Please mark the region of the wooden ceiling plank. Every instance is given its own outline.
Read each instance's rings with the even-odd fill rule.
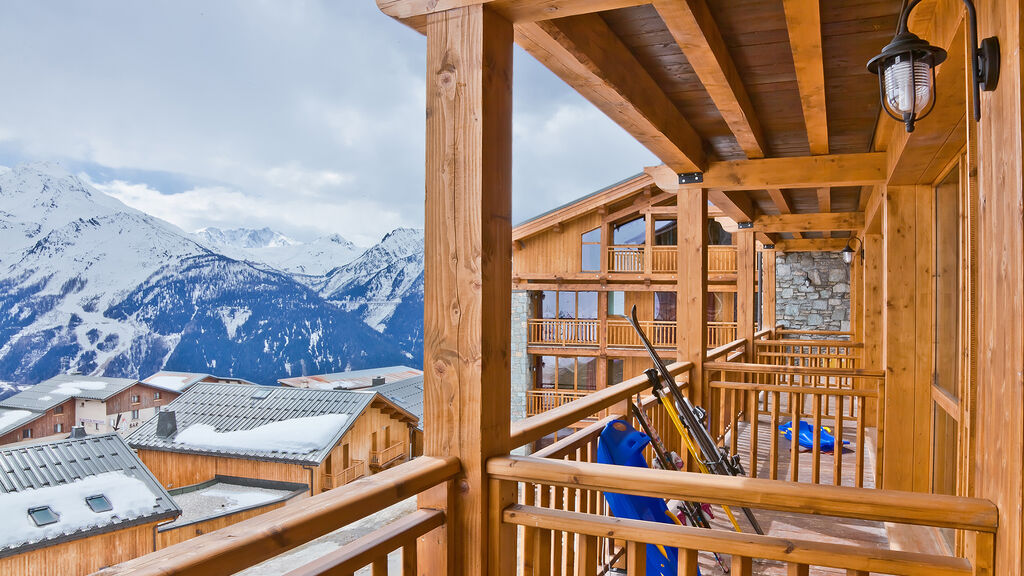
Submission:
[[[655,0],[654,6],[732,132],[741,148],[748,158],[764,158],[766,149],[765,137],[744,84],[705,0]]]
[[[778,188],[814,188],[822,186],[836,187],[872,185],[886,182],[888,158],[885,153],[861,153],[814,156],[711,162],[704,174],[704,186],[710,189],[755,190]]]
[[[828,187],[821,187],[817,189],[817,195],[819,211],[821,213],[827,213],[831,212],[831,189]],[[824,237],[830,238],[832,233],[826,232]]]
[[[864,227],[864,212],[854,212],[838,213],[834,212],[825,214],[760,215],[754,221],[754,229],[768,233],[803,232],[846,231],[861,231]]]
[[[829,154],[829,150],[821,28],[821,21],[819,0],[783,0],[785,14],[796,75],[811,155]]]
[[[768,192],[774,204],[781,214],[790,214],[794,212],[791,202],[781,188],[769,188]],[[803,237],[802,233],[797,232],[793,234],[795,238],[802,239]]]
[[[472,5],[483,4],[487,5],[513,23],[538,21],[630,7],[650,3],[650,0],[377,0],[378,7],[383,13],[400,20],[422,17],[428,14]]]
[[[548,21],[516,25],[516,42],[600,109],[676,172],[703,171],[708,165],[702,139],[658,84],[643,67],[630,50],[598,14],[590,14]]]
[[[776,244],[776,250],[783,252],[835,251],[841,251],[847,244],[847,240],[840,238],[816,238],[812,239],[795,239],[791,240],[787,239]]]

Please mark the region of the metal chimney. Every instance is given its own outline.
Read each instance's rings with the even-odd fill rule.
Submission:
[[[163,438],[168,438],[174,436],[177,430],[175,411],[165,411],[158,412],[157,419],[157,425],[156,436]]]
[[[377,386],[385,384],[385,378],[382,376],[377,376],[372,378],[371,383],[372,386]]]
[[[87,434],[84,426],[76,426],[72,427],[70,435],[69,434],[68,439],[79,439],[86,438]]]

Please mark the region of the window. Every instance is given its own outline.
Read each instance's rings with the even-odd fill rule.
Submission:
[[[676,312],[676,292],[654,292],[654,321],[676,321],[677,317]]]
[[[608,359],[608,379],[607,386],[610,386],[621,383],[624,379],[624,359],[618,358],[616,359]]]
[[[27,512],[35,524],[35,525],[40,527],[58,522],[59,516],[48,506],[31,508]]]
[[[644,218],[638,218],[613,227],[613,243],[616,245],[644,245],[646,238],[646,224]]]
[[[131,418],[134,419],[139,419],[139,410],[136,409],[131,411]]]
[[[544,319],[598,319],[598,293],[590,291],[584,292],[562,291],[542,291],[540,295],[540,317]]]
[[[154,392],[154,400],[158,400],[161,399],[161,392],[157,391],[158,392]]]
[[[161,412],[161,406],[158,405],[154,407],[155,413],[157,413]]]
[[[31,428],[27,428],[22,431],[22,438],[25,439],[29,439],[33,437],[33,431]]]
[[[572,319],[576,318],[576,292],[558,292],[558,318],[563,319]]]
[[[269,388],[261,386],[257,386],[250,397],[255,400],[260,400],[268,398],[272,392]]]
[[[544,356],[538,358],[538,362],[535,389],[584,390],[597,390],[597,357],[566,357]]]
[[[107,512],[112,510],[112,506],[106,496],[102,495],[98,495],[90,496],[85,499],[87,504],[93,512],[99,513],[102,512]]]
[[[54,414],[63,414],[63,405],[59,405],[55,407],[54,408]]]
[[[132,404],[136,404],[140,402],[140,395],[131,395],[131,402]]]
[[[677,221],[673,219],[671,220],[656,220],[654,232],[654,245],[659,246],[676,246],[678,241],[677,228]]]
[[[624,292],[621,291],[608,292],[608,316],[625,316],[625,311]]]
[[[100,424],[101,423],[98,422],[94,423],[94,429],[97,431],[101,430],[100,429]]]
[[[601,267],[601,232],[600,228],[596,228],[581,235],[581,271],[600,271]]]
[[[541,294],[541,318],[546,319],[552,319],[557,318],[558,310],[557,291],[543,291]]]
[[[582,319],[597,319],[598,315],[598,292],[577,292],[577,318]]]
[[[56,423],[54,426],[54,433],[60,433],[64,432],[64,427],[63,423]]]

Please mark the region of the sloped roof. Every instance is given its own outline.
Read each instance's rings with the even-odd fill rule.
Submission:
[[[0,557],[132,526],[177,517],[181,512],[169,495],[117,433],[111,433],[10,448],[0,450],[0,508],[9,514],[0,527]],[[28,509],[49,505],[59,517],[58,522],[37,528],[28,515]],[[113,508],[110,512],[94,512],[85,504],[85,497],[98,494],[106,496]]]
[[[387,382],[401,380],[422,375],[422,371],[408,366],[398,365],[360,370],[278,379],[279,383],[285,386],[304,388],[333,389],[339,387],[350,389],[356,389],[371,386],[374,377],[383,377]]]
[[[20,428],[25,425],[43,416],[44,412],[38,412],[24,409],[10,408],[4,408],[0,407],[0,437]]]
[[[132,379],[62,374],[56,376],[0,401],[0,407],[25,409],[40,412],[45,411],[72,398],[96,400],[103,401],[139,382]]]
[[[424,378],[422,374],[415,377],[371,387],[368,390],[380,393],[415,416],[419,421],[418,428],[422,429],[423,425],[424,405]]]
[[[255,384],[242,378],[230,377],[223,377],[211,374],[171,371],[160,371],[142,380],[141,383],[154,388],[180,393],[197,383],[204,381],[210,382],[220,380],[228,380],[234,383]]]
[[[167,438],[156,435],[158,418],[149,419],[127,438],[129,445],[135,448],[303,464],[319,465],[365,409],[378,397],[376,393],[265,386],[199,383],[170,403],[164,411],[174,412],[178,432]],[[284,436],[296,430],[281,429],[292,425],[306,428],[300,444],[288,444]],[[267,441],[268,425],[275,425],[281,442]],[[207,437],[221,435],[219,440],[196,440],[195,431],[204,431]],[[348,415],[343,419],[314,419],[330,415]],[[189,428],[198,425],[189,435],[182,436]],[[249,432],[249,437],[239,433],[229,437],[223,434]]]

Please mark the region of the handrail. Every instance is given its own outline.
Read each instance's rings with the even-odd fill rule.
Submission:
[[[729,343],[724,345],[707,351],[705,355],[705,364],[708,362],[730,353],[748,344],[745,338],[739,338]]]
[[[453,478],[461,470],[458,458],[428,457],[424,456],[369,477],[365,477],[348,484],[344,490],[331,490],[290,505],[97,572],[98,576],[130,575],[135,576],[201,576],[211,574],[231,574],[261,562],[390,506]]]
[[[813,339],[806,340],[792,339],[774,339],[772,340],[759,340],[755,343],[759,346],[807,346],[851,348],[864,348],[864,343],[845,340],[831,340],[823,339],[819,340]]]
[[[568,454],[573,450],[591,441],[603,431],[607,424],[617,419],[621,419],[625,415],[619,414],[614,414],[605,417],[544,448],[533,453],[532,456],[539,458],[561,458]]]
[[[789,563],[840,568],[867,573],[906,574],[910,566],[916,574],[967,576],[972,574],[971,562],[962,558],[892,550],[872,549],[868,555],[863,547],[733,532],[672,525],[521,505],[512,505],[503,510],[503,522],[540,529],[644,543],[690,550],[705,550],[737,556],[761,558]]]
[[[770,335],[774,332],[771,328],[766,328],[756,332],[754,336],[755,340],[762,340],[766,336]]]
[[[826,393],[831,396],[849,396],[871,398],[876,398],[880,396],[879,390],[826,388],[810,386],[787,385],[724,381],[711,381],[707,385],[712,388],[739,390],[748,390],[770,392],[782,392],[796,394],[819,394]]]
[[[319,558],[286,573],[285,576],[319,576],[325,574],[349,574],[371,563],[387,556],[391,551],[410,545],[415,548],[417,538],[445,524],[445,512],[432,509],[420,509],[415,512],[361,537]]]
[[[885,378],[886,372],[882,370],[812,367],[730,362],[704,362],[704,370],[721,370],[735,372],[766,374],[777,374],[848,377]]]
[[[493,479],[665,498],[676,498],[703,502],[819,515],[941,527],[994,533],[998,525],[998,510],[993,503],[983,499],[887,490],[867,490],[848,487],[804,484],[738,477],[733,477],[538,458],[526,456],[507,456],[488,459],[486,469]]]
[[[511,424],[509,448],[515,448],[531,443],[559,430],[563,429],[649,388],[650,384],[645,375],[640,375],[616,385],[594,392],[582,398]],[[689,362],[676,362],[668,366],[670,373],[674,376],[693,369],[693,364]]]

